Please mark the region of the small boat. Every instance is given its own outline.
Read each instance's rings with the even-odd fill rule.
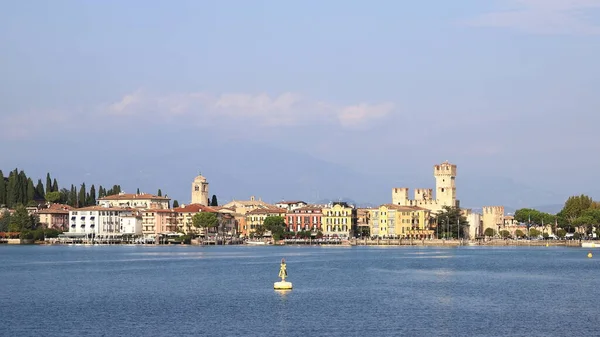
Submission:
[[[247,240],[245,243],[245,244],[250,245],[266,245],[266,242],[262,241],[255,241]]]

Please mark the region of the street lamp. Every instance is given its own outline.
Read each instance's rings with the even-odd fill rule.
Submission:
[[[447,226],[446,234],[447,236],[450,231],[449,220],[449,216],[446,216],[447,222],[446,226]]]

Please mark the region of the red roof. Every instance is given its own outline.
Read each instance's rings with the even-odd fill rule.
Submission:
[[[215,213],[218,212],[214,209],[210,207],[199,204],[190,204],[183,207],[174,208],[173,210],[174,212],[183,213],[190,213],[207,212],[211,212]]]

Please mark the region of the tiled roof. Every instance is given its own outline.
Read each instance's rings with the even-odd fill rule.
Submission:
[[[428,211],[428,209],[416,206],[404,206],[392,204],[384,204],[386,205],[381,205],[391,209],[401,211],[407,211],[405,212],[412,211]]]
[[[143,193],[139,194],[130,194],[125,193],[121,194],[117,194],[104,197],[97,199],[100,200],[170,200],[170,198]]]
[[[287,212],[287,210],[286,209],[278,208],[258,208],[260,209],[255,209],[245,214],[252,214],[257,215],[264,214],[286,214]]]
[[[77,208],[70,210],[73,211],[132,211],[135,209],[128,207],[113,207],[93,206],[87,206],[89,207]]]
[[[211,212],[215,213],[218,212],[214,209],[210,207],[199,204],[188,204],[190,205],[186,205],[183,207],[174,208],[173,210],[174,212],[183,213],[190,213],[207,212]]]

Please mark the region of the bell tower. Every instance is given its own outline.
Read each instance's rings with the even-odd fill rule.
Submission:
[[[436,182],[436,200],[440,206],[458,207],[456,196],[456,184],[455,186],[456,170],[457,166],[446,161],[444,163],[434,166],[434,175]]]
[[[209,185],[206,178],[200,174],[194,179],[192,183],[191,198],[191,204],[200,204],[208,207],[209,201]]]

